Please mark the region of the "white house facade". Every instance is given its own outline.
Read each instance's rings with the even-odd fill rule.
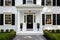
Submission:
[[[16,30],[16,35],[29,35],[27,34],[32,35],[43,35],[43,33],[44,35],[43,30],[47,29],[48,30],[53,30],[51,29],[57,30],[55,29],[60,29],[60,0],[0,0],[0,30],[2,30],[6,31],[8,28],[9,32],[12,28],[15,32]]]

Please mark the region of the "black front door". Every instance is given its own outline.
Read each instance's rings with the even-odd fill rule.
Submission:
[[[27,29],[32,29],[33,27],[33,15],[27,15]]]

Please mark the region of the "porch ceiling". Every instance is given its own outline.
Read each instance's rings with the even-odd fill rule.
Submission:
[[[30,5],[32,4],[25,4],[23,5],[17,6],[15,7],[19,10],[42,10],[43,8],[43,6],[38,5],[34,4]]]

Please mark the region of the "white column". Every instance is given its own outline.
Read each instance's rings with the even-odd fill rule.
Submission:
[[[18,29],[17,31],[20,32],[21,28],[20,30],[20,11],[17,10],[17,12],[18,16],[17,14],[18,20],[15,21],[18,21],[18,27],[17,25]]]
[[[42,22],[42,14],[40,12],[39,16],[40,14],[40,26],[39,31],[43,33],[43,29]]]

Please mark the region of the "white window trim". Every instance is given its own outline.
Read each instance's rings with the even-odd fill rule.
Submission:
[[[4,12],[4,16],[3,14],[4,18],[3,22],[4,20],[4,25],[12,25],[12,23],[10,24],[5,24],[5,14],[8,14],[13,15],[10,13],[12,12]],[[11,23],[12,21],[12,16],[11,17]]]
[[[45,25],[53,25],[53,15],[51,14],[45,14],[45,21],[44,19]],[[51,24],[46,24],[46,15],[51,15]]]

